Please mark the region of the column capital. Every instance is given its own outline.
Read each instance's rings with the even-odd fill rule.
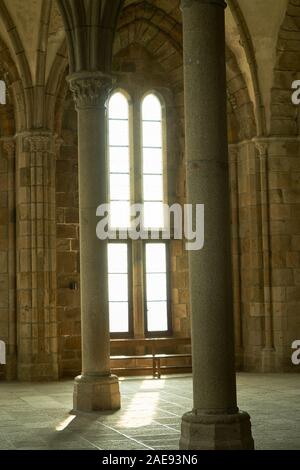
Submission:
[[[226,2],[223,0],[181,0],[181,9],[188,8],[196,4],[200,5],[201,4],[207,4],[220,6],[224,8],[228,7],[227,6]]]
[[[47,132],[43,133],[44,132],[38,132],[34,131],[26,133],[22,136],[22,147],[24,152],[44,152],[55,153],[57,146],[57,136]]]
[[[76,105],[76,109],[85,109],[104,106],[106,100],[113,86],[113,80],[112,76],[104,74],[100,72],[78,72],[67,77],[74,100]]]
[[[259,157],[261,158],[265,158],[267,157],[268,149],[269,145],[267,141],[258,139],[256,140],[254,140],[254,142],[255,146],[259,153]]]
[[[11,139],[9,140],[4,141],[3,146],[4,151],[7,157],[10,158],[14,157],[15,153],[15,151],[16,145],[14,140]]]

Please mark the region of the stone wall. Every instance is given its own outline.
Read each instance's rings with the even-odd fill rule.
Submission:
[[[239,331],[236,331],[236,342],[240,348],[240,367],[246,369],[259,369],[261,361],[261,351],[264,345],[263,328],[264,308],[262,258],[262,246],[259,191],[260,189],[259,162],[253,142],[245,142],[244,144],[234,148],[230,147],[230,155],[237,151],[236,170],[236,181],[232,182],[231,190],[236,192],[236,211],[232,218],[232,229],[236,231],[238,239],[234,245],[233,253],[234,267],[234,287],[235,325],[240,324]]]
[[[274,326],[274,338],[277,355],[277,367],[286,370],[298,371],[291,363],[291,345],[293,341],[300,338],[300,143],[298,139],[281,138],[270,142],[268,150],[269,158],[270,221],[271,237],[272,290]]]
[[[8,344],[9,336],[9,279],[8,256],[9,250],[8,227],[9,218],[8,211],[8,164],[7,157],[4,151],[2,142],[1,141],[0,158],[0,340],[1,340]],[[0,375],[4,376],[4,367],[0,366]]]
[[[11,137],[14,133],[14,126],[13,109],[8,96],[8,104],[0,106],[0,339],[6,343],[6,366],[0,366],[0,379],[3,378],[10,380],[16,378],[16,307],[15,303],[16,291],[15,252],[15,187],[14,183],[15,179],[15,146],[13,138]]]
[[[233,211],[233,232],[238,231],[238,240],[233,245],[236,338],[239,366],[245,370],[274,370],[297,371],[291,362],[291,343],[300,337],[300,290],[299,286],[300,250],[300,177],[300,148],[298,139],[282,138],[269,138],[264,142],[267,159],[268,209],[269,218],[265,217],[263,195],[261,158],[254,142],[250,141],[230,148],[231,164],[235,153],[237,160],[237,181],[231,181],[231,190],[237,194],[236,205],[237,211]],[[269,337],[274,350],[265,362],[266,346]],[[266,268],[266,259],[269,259],[270,279],[268,283],[265,282]],[[267,314],[271,316],[271,331],[268,333]],[[269,252],[265,254],[266,236],[269,240]],[[264,232],[267,225],[269,236]]]
[[[280,29],[277,44],[277,57],[274,73],[273,86],[271,92],[271,134],[279,136],[287,135],[296,136],[299,134],[299,123],[297,120],[299,113],[299,109],[292,104],[291,95],[291,87],[294,80],[299,80],[300,74],[300,30],[299,26],[300,16],[300,5],[299,0],[289,0],[286,13]]]
[[[77,138],[77,116],[71,95],[68,94],[65,102],[62,126],[62,135],[63,143],[56,164],[56,211],[57,275],[57,305],[59,348],[59,367],[61,376],[74,376],[81,370],[81,337],[80,304],[79,237],[78,185],[78,161]]]

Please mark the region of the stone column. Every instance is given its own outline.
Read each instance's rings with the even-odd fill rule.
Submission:
[[[205,204],[205,244],[202,251],[189,251],[191,312],[192,319],[193,387],[193,410],[183,416],[180,448],[193,450],[212,449],[253,449],[253,443],[249,414],[238,411],[236,399],[236,387],[234,353],[234,341],[230,249],[229,187],[226,100],[225,43],[224,11],[225,3],[221,0],[182,0],[184,39],[185,107],[187,174],[187,202],[194,205]]]
[[[258,152],[260,163],[260,184],[261,206],[261,222],[262,240],[263,262],[263,281],[264,303],[264,314],[265,320],[264,324],[265,342],[262,352],[262,372],[272,372],[276,371],[276,352],[274,346],[273,317],[272,300],[271,275],[271,271],[270,224],[269,191],[269,185],[268,150],[268,143],[261,139],[255,139],[255,146]]]
[[[232,260],[233,282],[233,306],[235,330],[235,352],[236,366],[237,370],[241,370],[243,363],[243,330],[241,304],[241,268],[240,261],[241,255],[239,229],[239,193],[238,170],[238,157],[239,153],[237,145],[229,145],[229,172],[230,188],[231,210],[231,244]]]
[[[68,80],[74,97],[78,114],[79,175],[80,244],[81,302],[82,336],[82,375],[75,379],[74,396],[74,409],[84,411],[120,409],[120,398],[118,378],[110,373],[110,343],[108,301],[107,241],[101,241],[97,238],[96,229],[99,219],[95,216],[98,206],[107,202],[107,183],[108,175],[106,157],[106,103],[111,86],[111,79],[103,74],[95,72],[84,72],[71,75]]]
[[[15,180],[15,151],[16,147],[14,139],[9,139],[3,143],[3,148],[7,158],[7,169],[8,183],[7,187],[8,197],[7,203],[8,211],[8,287],[8,308],[9,312],[8,317],[8,343],[6,376],[7,380],[14,380],[17,376],[17,334],[16,299],[16,225],[15,214],[16,210],[15,197],[16,193]]]
[[[33,130],[17,135],[16,176],[16,235],[17,257],[16,263],[17,271],[17,311],[18,345],[18,380],[53,380],[58,379],[58,357],[56,303],[56,225],[55,202],[55,158],[57,149],[55,136],[48,132]]]

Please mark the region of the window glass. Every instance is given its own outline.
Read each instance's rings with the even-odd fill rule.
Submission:
[[[129,304],[128,299],[129,295],[128,288],[128,248],[127,244],[109,243],[108,246],[108,274],[109,296],[109,309],[110,331],[112,333],[127,333],[129,330]]]
[[[146,294],[147,316],[147,328],[148,332],[162,332],[168,330],[168,314],[167,293],[166,250],[166,245],[161,243],[146,243]]]
[[[108,151],[109,169],[109,201],[111,205],[110,218],[110,227],[113,229],[124,229],[130,227],[130,155],[129,122],[129,104],[127,99],[122,92],[117,92],[112,95],[109,102],[108,111],[109,120],[108,118],[109,147]]]
[[[160,229],[164,227],[164,221],[163,206],[164,198],[163,175],[163,137],[162,114],[162,107],[159,99],[153,94],[149,94],[144,99],[142,105],[142,152],[143,184],[144,218],[144,227],[150,229]]]

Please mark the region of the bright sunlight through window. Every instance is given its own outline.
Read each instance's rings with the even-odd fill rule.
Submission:
[[[130,155],[129,132],[129,106],[127,98],[121,93],[117,92],[111,98],[109,102],[109,195],[111,207],[110,218],[110,224],[111,228],[116,228],[122,229],[130,227]]]
[[[161,102],[155,94],[151,93],[147,95],[137,104],[132,104],[133,108],[133,113],[139,109],[134,106],[141,107],[141,122],[134,124],[139,127],[132,132],[133,125],[129,102],[125,92],[117,91],[110,98],[108,109],[108,151],[109,175],[110,229],[123,230],[130,228],[130,204],[136,202],[144,203],[144,229],[149,229],[155,231],[164,228],[164,220],[163,205],[165,201],[164,180],[164,153],[163,110]],[[169,331],[168,310],[167,265],[167,243],[143,242],[145,249],[142,262],[135,258],[137,251],[131,247],[135,242],[124,241],[118,233],[118,240],[108,243],[108,268],[110,332],[119,335],[127,335],[131,333],[131,325],[134,325],[134,314],[145,315],[145,333],[154,333],[165,332]],[[140,309],[138,313],[132,311],[132,305],[136,305],[132,298],[135,295],[145,296],[144,309]],[[135,263],[135,275],[141,279],[140,292],[132,284],[132,263]],[[134,154],[132,168],[135,168],[134,174],[131,173],[131,153]],[[135,139],[139,133],[142,141]],[[140,173],[136,171],[139,167]]]
[[[108,244],[108,248],[109,298],[109,307],[110,329],[110,333],[125,333],[129,331],[129,319],[128,284],[128,249],[127,244],[112,243]]]
[[[163,172],[163,139],[162,116],[162,107],[158,98],[153,94],[149,94],[144,98],[142,108],[142,126],[143,182],[144,218],[144,224],[145,228],[156,229],[163,228],[164,224],[163,201],[164,203]]]
[[[167,287],[166,258],[166,245],[158,243],[146,243],[146,287],[147,309],[147,330],[150,332],[168,331]]]

